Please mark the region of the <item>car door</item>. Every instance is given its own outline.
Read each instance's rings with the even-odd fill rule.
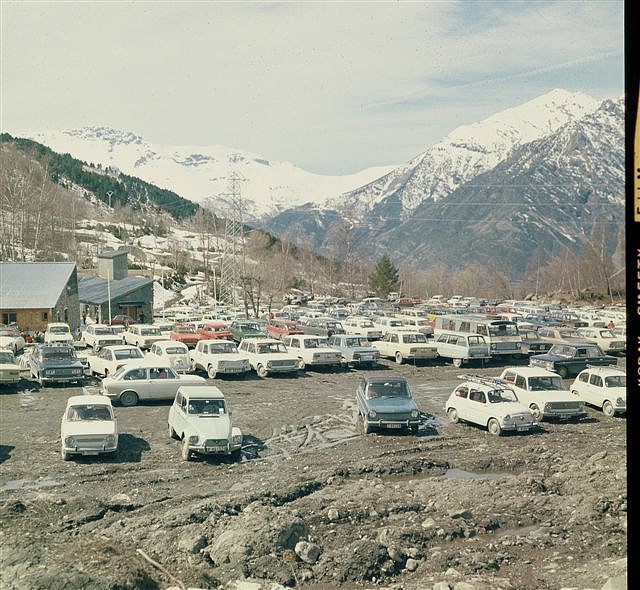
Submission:
[[[461,385],[455,389],[455,399],[451,403],[456,409],[458,413],[459,418],[465,420],[470,420],[469,407],[469,399],[468,401],[469,388],[465,385]]]
[[[603,386],[603,380],[601,376],[594,373],[589,376],[588,388],[591,401],[589,402],[595,405],[601,407],[604,401],[605,393]]]
[[[589,383],[589,379],[591,374],[589,371],[583,371],[577,377],[579,385],[575,388],[578,392],[579,397],[585,401],[590,404],[594,404],[593,396],[593,392],[591,387]]]
[[[467,408],[468,407],[469,420],[477,424],[486,424],[488,420],[486,404],[487,402],[485,392],[472,388],[471,388],[469,392]]]

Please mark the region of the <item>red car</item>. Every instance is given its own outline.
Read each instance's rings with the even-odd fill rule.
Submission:
[[[201,335],[197,333],[194,326],[186,325],[176,325],[170,335],[170,339],[184,343],[189,347],[194,348],[199,341],[203,339]]]
[[[233,335],[227,328],[227,324],[222,322],[218,323],[210,323],[203,327],[198,329],[197,332],[201,339],[222,339],[233,340]]]
[[[130,316],[121,314],[122,315],[117,315],[113,316],[111,320],[110,325],[126,325],[124,326],[132,325],[136,323]],[[107,323],[109,322],[104,322]]]
[[[303,331],[295,322],[286,320],[270,320],[266,328],[267,335],[278,340],[284,336],[304,333]]]

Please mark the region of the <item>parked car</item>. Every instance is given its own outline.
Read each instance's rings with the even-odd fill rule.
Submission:
[[[91,324],[86,327],[85,332],[82,332],[81,341],[85,343],[96,350],[108,345],[116,345],[122,343],[122,338],[119,334],[115,334],[111,326],[100,324]]]
[[[118,433],[117,420],[110,400],[101,395],[80,395],[70,397],[67,401],[66,407],[61,422],[61,458],[66,461],[70,459],[72,455],[85,455],[114,454],[118,451]]]
[[[14,354],[11,349],[0,349],[0,385],[16,386],[21,378],[21,373],[20,375],[21,367],[16,362]]]
[[[573,327],[540,327],[538,330],[538,337],[542,340],[552,344],[558,344],[567,342],[584,341],[584,338],[581,338],[580,334]]]
[[[49,382],[62,382],[64,383],[73,382],[82,383],[84,376],[84,368],[82,363],[78,360],[75,349],[72,345],[64,343],[54,343],[50,344],[36,344],[30,356],[29,363],[29,368],[31,377],[37,380],[42,387]]]
[[[285,346],[281,341],[274,339],[252,337],[246,339],[241,342],[238,348],[240,353],[247,356],[252,367],[260,377],[265,377],[270,374],[274,373],[291,372],[297,372],[299,365],[298,357],[289,353]]]
[[[193,454],[210,455],[229,455],[236,460],[240,458],[243,435],[239,428],[232,425],[230,409],[222,392],[216,386],[194,387],[183,386],[178,389],[174,402],[169,411],[168,424],[169,435],[173,438],[181,440],[181,455],[183,460],[188,461]]]
[[[48,324],[44,334],[44,343],[54,343],[58,342],[67,343],[72,343],[74,339],[68,324],[60,322]]]
[[[423,360],[432,359],[437,356],[437,352],[435,344],[428,343],[425,335],[419,332],[410,332],[403,331],[399,332],[389,332],[380,340],[373,342],[372,346],[380,352],[380,356],[395,359],[396,363],[401,364],[408,360]]]
[[[511,367],[503,370],[501,377],[515,392],[520,402],[528,406],[533,414],[535,421],[552,418],[568,419],[573,418],[580,418],[587,415],[583,403],[575,399],[565,387],[562,378],[557,374],[539,367]]]
[[[170,334],[170,339],[179,342],[183,343],[190,348],[194,348],[198,342],[203,338],[197,331],[194,325],[176,325],[174,329]]]
[[[119,344],[120,345],[111,345],[103,347],[99,352],[88,356],[89,372],[92,375],[98,375],[106,377],[115,374],[121,367],[144,358],[144,354],[139,348],[135,346]]]
[[[586,342],[578,342],[574,343],[556,344],[545,354],[530,356],[529,366],[541,367],[558,373],[563,379],[570,375],[575,375],[584,369],[587,364],[598,365],[615,365],[618,360],[614,357],[605,355],[598,345]]]
[[[129,327],[130,328],[122,333],[124,343],[144,349],[149,349],[154,342],[165,340],[160,331],[156,326],[144,324],[137,324]]]
[[[113,316],[109,324],[112,326],[117,325],[121,325],[127,327],[132,325],[136,323],[134,319],[129,316],[125,314],[120,314]]]
[[[312,335],[294,335],[285,337],[282,340],[290,353],[296,355],[298,358],[300,370],[304,370],[307,366],[334,366],[339,367],[341,364],[342,356],[340,352],[334,349],[329,347],[326,338]]]
[[[417,331],[422,333],[428,338],[432,338],[434,334],[433,328],[429,320],[425,317],[411,317],[404,315],[399,314],[398,318],[399,317],[403,323],[405,327],[413,331]]]
[[[552,343],[539,337],[537,330],[522,328],[519,324],[518,329],[522,339],[522,352],[529,355],[534,354],[541,354],[547,352],[553,345]]]
[[[294,334],[303,334],[304,332],[302,327],[295,322],[290,320],[275,320],[271,319],[266,326],[266,333],[270,338],[281,339],[286,336]]]
[[[374,325],[370,319],[362,317],[350,316],[341,322],[344,328],[346,334],[349,334],[362,336],[370,342],[382,338],[382,331]]]
[[[206,371],[209,378],[213,379],[219,374],[245,374],[252,369],[247,356],[239,354],[235,343],[227,340],[202,340],[196,345],[195,349],[189,352],[190,361],[192,370],[200,369]]]
[[[247,338],[267,338],[266,330],[263,330],[261,326],[256,322],[248,320],[235,320],[228,325],[228,329],[232,334],[232,339],[238,343]]]
[[[394,429],[408,429],[417,432],[420,419],[420,411],[411,393],[409,385],[403,376],[395,374],[369,374],[361,378],[356,390],[356,402],[359,414],[363,421],[363,429],[365,433],[370,433],[373,428]]]
[[[617,336],[612,330],[605,328],[587,327],[589,328],[578,328],[577,331],[583,340],[595,343],[600,347],[605,354],[623,354],[626,349],[626,340]]]
[[[338,350],[341,354],[341,362],[346,365],[361,366],[372,366],[378,363],[380,357],[380,353],[376,348],[372,347],[366,339],[360,336],[341,334],[335,334],[328,339],[329,346]]]
[[[579,373],[570,388],[572,393],[587,404],[600,408],[605,415],[610,416],[626,412],[626,389],[627,385],[625,371],[619,368],[610,366],[597,367],[587,366],[587,368]]]
[[[504,380],[473,375],[461,375],[463,382],[455,388],[445,404],[445,411],[453,423],[457,423],[461,420],[486,427],[491,434],[498,436],[504,431],[530,431],[534,425],[534,419],[533,414],[527,406],[518,401],[516,394],[507,385]]]
[[[465,362],[489,360],[491,357],[488,345],[483,336],[475,334],[452,332],[442,331],[435,339],[435,344],[438,356],[451,359],[454,366],[461,367]]]
[[[162,340],[154,343],[149,351],[145,356],[148,360],[155,362],[168,363],[177,373],[185,373],[191,370],[191,363],[189,355],[189,350],[186,344],[172,340]]]
[[[234,335],[227,329],[227,324],[223,322],[207,322],[204,327],[197,330],[200,340],[217,339],[232,340]]]
[[[193,386],[202,386],[207,384],[206,379],[193,375],[179,375],[166,363],[162,364],[158,363],[152,364],[144,358],[137,363],[126,365],[113,375],[102,380],[102,394],[113,400],[117,400],[123,406],[134,406],[141,400],[153,400],[173,399],[181,385]]]
[[[311,318],[302,329],[305,334],[321,336],[329,338],[335,334],[344,334],[345,330],[341,322],[336,319],[320,317],[320,318]]]
[[[159,321],[154,321],[152,325],[157,328],[158,328],[163,337],[169,339],[171,332],[175,329],[175,324],[171,322]]]
[[[25,340],[16,326],[0,326],[0,349],[9,349],[13,351],[14,355],[18,355],[18,352],[23,351],[25,346]]]

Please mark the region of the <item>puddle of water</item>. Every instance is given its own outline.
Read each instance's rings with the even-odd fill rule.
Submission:
[[[494,480],[506,478],[512,475],[508,473],[503,473],[481,472],[479,473],[471,472],[455,468],[449,468],[442,477],[447,479],[468,480]]]
[[[51,478],[42,478],[37,480],[11,480],[0,486],[0,492],[7,491],[11,491],[23,489],[38,489],[46,487],[50,487],[63,484],[62,482]]]

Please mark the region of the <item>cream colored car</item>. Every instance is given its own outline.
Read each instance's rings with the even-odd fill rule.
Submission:
[[[605,354],[621,354],[625,352],[626,348],[626,343],[625,339],[618,336],[610,329],[604,328],[588,327],[590,328],[578,328],[577,331],[579,333],[583,340],[598,344]]]
[[[380,356],[395,359],[396,363],[401,364],[408,360],[423,360],[432,359],[437,356],[436,344],[430,344],[425,335],[419,332],[412,332],[404,331],[389,332],[380,340],[370,343],[373,347],[379,350]]]

